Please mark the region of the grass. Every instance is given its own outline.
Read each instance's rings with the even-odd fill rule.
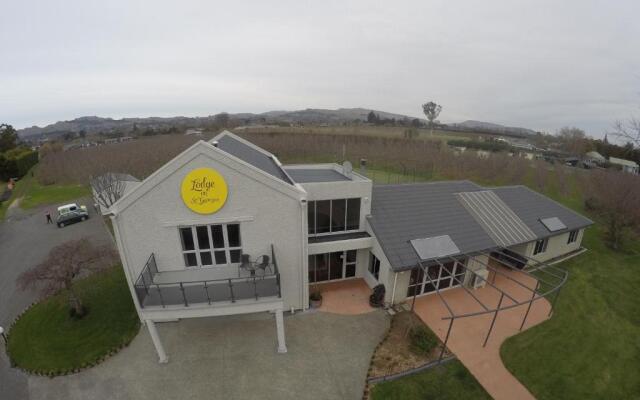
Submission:
[[[501,355],[506,366],[538,399],[640,399],[640,339],[640,306],[637,299],[640,277],[638,269],[640,265],[640,242],[631,242],[625,252],[614,252],[603,245],[601,227],[595,226],[588,229],[583,244],[591,250],[586,254],[564,263],[563,267],[569,271],[570,277],[558,300],[553,318],[546,322],[509,339],[501,348]]]
[[[83,319],[77,320],[70,318],[67,297],[62,293],[48,298],[32,307],[18,319],[9,332],[8,351],[12,360],[17,366],[30,371],[53,371],[55,375],[94,364],[107,354],[129,343],[136,336],[140,325],[121,265],[109,269],[80,280],[76,282],[76,287],[89,312]]]
[[[37,180],[37,170],[35,166],[30,172],[17,182],[11,197],[8,201],[0,205],[0,221],[2,221],[10,204],[16,199],[21,198],[20,205],[21,209],[32,209],[44,205],[59,204],[90,195],[91,193],[88,187],[83,185],[41,185]]]
[[[393,381],[385,382],[374,385],[371,391],[371,399],[376,400],[411,400],[436,399],[440,400],[477,399],[492,399],[489,395],[462,364],[458,360],[454,360],[421,373]]]

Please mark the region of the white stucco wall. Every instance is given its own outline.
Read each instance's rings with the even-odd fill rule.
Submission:
[[[521,245],[510,248],[518,253],[519,253],[538,261],[543,262],[561,256],[579,249],[584,235],[584,229],[580,229],[575,243],[567,244],[569,236],[569,232],[567,232],[554,236],[549,237],[546,251],[533,256],[533,252],[535,248],[535,241]]]
[[[143,195],[117,215],[120,236],[127,257],[129,272],[134,282],[151,253],[155,254],[159,271],[184,270],[191,269],[185,267],[179,234],[178,226],[239,222],[243,253],[249,254],[252,259],[264,254],[270,255],[273,244],[281,275],[282,295],[285,308],[302,308],[304,304],[302,288],[306,263],[305,241],[306,237],[306,209],[301,200],[305,197],[303,191],[296,198],[285,190],[277,190],[272,179],[235,160],[229,161],[228,156],[206,150],[198,152],[196,148],[193,159],[183,153],[176,162],[187,161],[147,191]],[[201,215],[193,212],[184,205],[180,195],[180,185],[186,174],[192,170],[201,167],[213,168],[223,176],[228,186],[228,198],[223,208],[212,215]],[[225,267],[208,267],[216,270],[220,277],[237,277],[237,266]]]

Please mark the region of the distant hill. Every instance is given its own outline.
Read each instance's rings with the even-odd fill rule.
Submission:
[[[156,130],[163,129],[185,130],[189,128],[207,128],[216,126],[216,115],[202,117],[186,117],[182,116],[170,117],[124,118],[120,119],[106,118],[95,116],[86,116],[67,121],[61,121],[42,127],[35,126],[18,130],[20,137],[27,139],[62,136],[69,133],[106,134],[118,133],[129,134],[136,131],[141,132],[150,129]],[[271,111],[259,114],[251,113],[228,114],[229,118],[243,125],[252,124],[325,124],[332,125],[350,123],[358,120],[366,122],[368,114],[372,111],[382,119],[401,121],[406,125],[415,118],[409,116],[361,108],[341,108],[336,110],[324,109],[309,109],[293,111]],[[439,129],[457,131],[499,134],[510,136],[525,137],[536,133],[532,130],[516,127],[511,127],[485,122],[469,120],[461,123],[449,124],[438,124]],[[421,123],[425,123],[425,119],[419,119]]]
[[[449,126],[462,129],[466,129],[476,131],[480,131],[496,133],[501,133],[507,135],[524,137],[537,134],[534,130],[518,127],[511,127],[493,123],[473,120],[468,120],[461,123],[448,124]]]
[[[24,138],[40,136],[56,136],[68,133],[79,133],[83,131],[87,133],[131,132],[135,128],[142,130],[150,128],[154,129],[174,127],[181,129],[192,128],[204,128],[215,123],[215,116],[199,117],[166,117],[130,118],[116,119],[93,116],[86,116],[67,121],[61,121],[42,127],[35,126],[18,130],[18,134]],[[271,111],[259,114],[249,113],[228,114],[230,118],[245,124],[256,123],[270,123],[339,124],[352,122],[357,120],[366,121],[368,113],[372,110],[360,108],[342,108],[337,110],[319,109],[309,109],[293,111]],[[401,120],[411,120],[415,118],[408,116],[373,110],[378,115],[382,118]]]

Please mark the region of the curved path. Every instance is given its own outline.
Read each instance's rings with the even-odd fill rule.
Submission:
[[[490,325],[493,314],[458,319],[454,322],[448,344],[449,348],[468,369],[491,396],[497,400],[528,400],[536,398],[505,368],[500,356],[500,347],[507,338],[519,333],[519,328],[528,306],[524,305],[500,312],[486,347],[482,347]],[[448,327],[449,321],[441,318],[448,316],[447,310],[437,295],[429,295],[416,299],[415,313],[444,341]],[[441,293],[456,314],[471,312],[482,311],[481,307],[471,296],[461,289],[453,289]],[[550,304],[545,298],[534,302],[523,329],[529,328],[548,319]],[[531,292],[498,274],[495,280],[496,285],[519,301],[530,300]],[[500,296],[499,292],[488,286],[472,292],[486,304],[496,306]],[[520,273],[503,269],[503,271],[531,287],[535,286],[535,280]],[[504,305],[514,304],[505,297]]]

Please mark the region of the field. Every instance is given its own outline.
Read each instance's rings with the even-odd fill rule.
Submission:
[[[330,126],[324,127],[320,126],[298,127],[242,127],[234,130],[234,132],[241,133],[247,133],[268,134],[276,132],[291,134],[315,134],[338,135],[352,135],[383,138],[405,138],[405,131],[410,128],[402,127],[378,126],[363,125],[359,126]],[[469,140],[476,139],[480,137],[496,137],[498,136],[484,133],[446,131],[434,129],[432,133],[428,128],[417,128],[418,138],[423,139],[437,141],[444,141],[452,139],[465,140]]]

